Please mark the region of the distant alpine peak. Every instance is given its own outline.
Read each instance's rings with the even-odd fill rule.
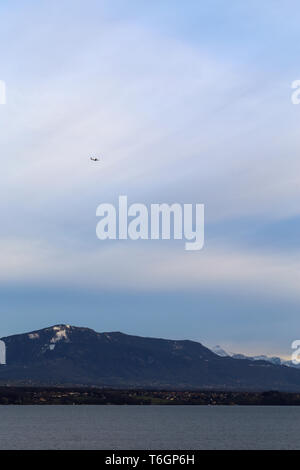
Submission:
[[[271,363],[275,365],[283,365],[289,367],[297,368],[300,369],[299,363],[295,365],[291,360],[285,360],[279,357],[275,356],[259,355],[253,356],[249,356],[244,354],[238,353],[239,354],[233,353],[229,353],[223,349],[220,345],[217,345],[213,347],[212,346],[211,351],[221,357],[230,357],[234,359],[248,360],[255,361],[265,361]]]
[[[217,345],[210,349],[214,352],[214,353],[221,357],[227,357],[231,355],[225,351],[220,345]]]

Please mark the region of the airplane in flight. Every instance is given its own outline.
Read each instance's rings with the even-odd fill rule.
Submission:
[[[96,157],[90,157],[90,160],[96,162],[100,161],[100,159]]]

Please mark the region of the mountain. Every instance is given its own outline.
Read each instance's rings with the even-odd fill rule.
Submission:
[[[276,365],[284,365],[288,367],[291,367],[300,369],[300,364],[296,364],[294,363],[290,360],[284,360],[279,357],[275,356],[268,356],[264,355],[254,356],[249,356],[242,354],[229,353],[224,350],[221,346],[218,345],[211,348],[211,351],[222,357],[231,357],[237,359],[245,359],[255,361],[265,361],[270,362]]]
[[[287,365],[285,361],[284,361],[279,357],[274,356],[270,357],[265,355],[255,356],[248,356],[241,354],[232,354],[231,357],[239,359],[246,359],[255,361],[260,360],[266,361],[277,365]]]
[[[132,336],[118,332],[106,333],[98,333],[90,329],[65,325],[58,325],[40,330],[2,338],[6,345],[7,365],[0,365],[0,385],[79,385],[126,388],[195,389],[254,390],[263,390],[300,391],[300,371],[280,365],[275,365],[266,361],[241,360],[230,357],[220,357],[199,343],[186,340],[180,341]]]
[[[231,355],[225,351],[221,346],[217,345],[212,348],[211,347],[211,351],[218,355],[219,356],[223,357],[227,357]]]

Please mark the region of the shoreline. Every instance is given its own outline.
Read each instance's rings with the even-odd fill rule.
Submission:
[[[240,391],[176,390],[122,389],[103,389],[92,387],[48,387],[16,386],[0,386],[0,406],[3,405],[139,405],[143,406],[160,405],[166,405],[170,406],[179,405],[191,405],[216,406],[221,405],[232,406],[236,405],[253,406],[300,406],[300,393],[271,391],[263,391],[253,392]]]

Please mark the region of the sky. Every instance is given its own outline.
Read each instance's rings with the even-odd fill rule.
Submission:
[[[208,346],[219,344],[227,350],[249,354],[291,355],[291,342],[300,337],[300,160],[299,155],[300,107],[291,103],[292,81],[300,79],[299,2],[273,0],[244,2],[236,1],[119,0],[2,0],[0,6],[0,80],[6,81],[7,103],[0,106],[0,257],[0,336],[29,331],[60,323],[91,327],[99,331],[122,331],[130,334],[199,341]],[[205,205],[205,246],[200,252],[185,252],[181,241],[99,241],[96,236],[96,208],[102,202],[117,204],[119,195],[127,195],[129,203],[200,203]],[[101,155],[101,162],[95,165],[89,159],[89,155]]]

